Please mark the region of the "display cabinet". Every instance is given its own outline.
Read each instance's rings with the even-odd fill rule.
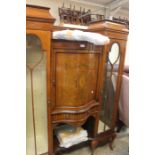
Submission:
[[[116,124],[120,90],[125,54],[126,44],[128,32],[124,25],[107,21],[91,24],[86,31],[90,31],[100,33],[109,37],[110,39],[110,44],[102,46],[96,46],[87,42],[82,41],[80,42],[74,41],[56,40],[52,39],[52,31],[66,29],[61,27],[53,27],[54,19],[49,12],[49,8],[27,5],[26,10],[26,60],[26,112],[27,114],[26,119],[27,133],[26,137],[27,141],[27,155],[37,155],[46,154],[50,155],[54,154],[57,149],[59,144],[54,132],[57,127],[64,124],[68,124],[76,126],[81,126],[88,131],[88,135],[91,139],[92,152],[100,142],[109,141],[111,143],[115,137],[115,131],[114,129]],[[114,76],[113,70],[116,64],[118,67],[118,76]],[[113,84],[115,80],[116,85]]]

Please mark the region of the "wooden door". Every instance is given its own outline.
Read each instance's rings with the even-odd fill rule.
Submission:
[[[68,49],[64,49],[63,50],[62,45],[60,49],[54,49],[52,54],[54,55],[53,58],[53,79],[55,94],[55,108],[64,108],[81,107],[87,104],[89,104],[93,102],[97,102],[97,95],[99,71],[100,55],[102,51],[103,50],[97,51],[96,51],[85,49],[81,49],[81,50],[74,48]]]
[[[93,54],[71,53],[57,53],[56,56],[56,105],[57,107],[68,106],[81,106],[95,100],[96,88],[97,83],[98,65],[98,61],[99,59],[97,54]]]

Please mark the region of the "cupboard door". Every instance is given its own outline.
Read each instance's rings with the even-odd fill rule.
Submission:
[[[99,58],[99,54],[91,53],[79,53],[61,52],[63,53],[56,52],[55,60],[56,66],[55,65],[56,89],[56,107],[74,107],[81,106],[90,102],[96,100],[97,83],[98,73]]]
[[[47,86],[46,79],[46,59],[47,53],[43,50],[42,49],[41,41],[40,40],[36,35],[28,34],[26,38],[26,46],[27,44],[26,51],[26,147],[27,155],[34,155],[41,154],[47,152],[48,148],[47,131],[47,98],[46,89],[47,91],[46,84]]]

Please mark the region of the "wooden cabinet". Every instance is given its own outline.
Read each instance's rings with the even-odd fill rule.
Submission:
[[[114,130],[116,122],[119,98],[124,61],[126,44],[128,32],[123,25],[114,23],[107,21],[91,25],[87,31],[91,31],[103,34],[110,37],[110,44],[103,46],[96,46],[84,41],[78,42],[74,41],[52,40],[52,31],[60,28],[52,26],[55,19],[49,14],[49,8],[43,7],[31,6],[27,5],[26,21],[27,19],[26,28],[26,33],[27,37],[26,44],[26,56],[27,54],[26,63],[27,97],[26,105],[27,103],[27,155],[36,155],[46,153],[52,155],[58,146],[58,142],[54,134],[54,131],[57,126],[65,123],[70,125],[81,126],[88,131],[89,137],[93,137],[92,144],[92,148],[95,148],[99,141],[110,140],[115,137]],[[117,75],[114,91],[111,92],[111,85],[113,81],[113,70],[116,63],[118,66],[118,77]],[[104,126],[102,131],[98,134],[99,121],[103,122]],[[111,53],[117,48],[117,52],[114,51],[115,59]]]
[[[101,71],[103,62],[103,46],[95,46],[87,42],[66,41],[62,40],[52,40],[53,47],[52,50],[52,97],[51,120],[52,125],[53,123],[53,127],[61,123],[65,123],[78,126],[82,126],[87,123],[90,117],[92,118],[92,125],[91,130],[87,129],[91,127],[86,126],[89,136],[93,137],[97,134],[99,114],[100,105],[99,100],[100,84],[100,80],[102,77]]]

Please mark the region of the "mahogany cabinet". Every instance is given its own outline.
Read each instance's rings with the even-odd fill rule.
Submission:
[[[103,62],[104,59],[103,48],[102,46],[95,46],[87,42],[82,42],[58,40],[52,40],[52,73],[52,95],[51,116],[52,130],[62,123],[66,123],[72,125],[79,126],[83,126],[87,130],[90,137],[94,137],[97,133],[98,128],[99,112],[100,108],[99,97],[99,93],[101,90],[100,82],[102,78]],[[56,136],[53,140],[53,144],[56,144]],[[54,150],[58,146],[54,146]]]
[[[82,42],[58,40],[52,40],[52,31],[66,29],[61,27],[54,27],[53,24],[55,19],[49,14],[49,8],[26,5],[26,21],[27,19],[26,28],[26,81],[27,81],[26,85],[27,91],[26,95],[27,131],[27,155],[34,155],[47,154],[52,155],[58,146],[58,142],[55,136],[54,131],[58,126],[64,124],[64,123],[77,126],[81,126],[87,130],[89,135],[93,139],[91,144],[93,151],[98,143],[105,140],[112,141],[115,136],[114,130],[116,122],[119,98],[124,61],[126,44],[128,32],[124,25],[110,22],[111,21],[105,21],[90,25],[87,30],[103,34],[110,38],[110,44],[102,46],[96,46],[87,42]],[[118,65],[118,75],[115,79],[113,72],[114,65]],[[103,125],[99,128],[99,124]],[[114,79],[116,84],[113,83]]]

